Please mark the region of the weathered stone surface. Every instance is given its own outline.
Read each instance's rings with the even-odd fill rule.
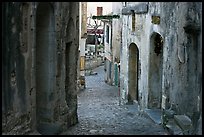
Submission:
[[[169,110],[164,110],[164,112],[168,119],[169,118],[173,118],[175,114],[176,113],[172,110],[168,109]]]
[[[174,119],[171,119],[171,121],[170,119],[166,125],[166,127],[171,135],[183,135],[183,131],[182,130],[174,121]]]
[[[198,125],[196,133],[198,135],[202,135],[202,115],[200,115],[200,117],[198,121]]]
[[[56,123],[41,123],[38,127],[38,129],[37,129],[40,134],[45,135],[50,135],[59,134],[62,130],[62,128],[60,124]]]
[[[179,126],[179,128],[180,126],[182,130],[187,131],[185,130],[190,130],[190,129],[192,125],[191,119],[187,116],[185,115],[174,115],[174,119],[175,121]]]
[[[135,14],[141,14],[149,12],[148,11],[148,4],[144,3],[136,5],[135,6],[127,7],[126,7],[122,9],[122,15],[131,15],[133,10]]]
[[[3,4],[2,14],[3,20],[2,24],[3,42],[3,69],[2,110],[2,128],[3,134],[27,134],[34,131],[38,128],[42,134],[58,134],[61,129],[68,129],[67,124],[74,125],[77,121],[77,113],[72,114],[69,118],[74,120],[67,121],[67,116],[73,108],[77,109],[77,100],[76,98],[77,90],[76,86],[77,74],[78,47],[79,43],[78,39],[79,29],[78,25],[79,7],[79,2],[72,3],[50,2],[45,3],[37,2],[7,2]],[[44,125],[39,123],[48,122]],[[69,47],[67,52],[65,47]],[[56,126],[57,122],[61,126]],[[71,44],[67,44],[67,42],[71,42]],[[65,63],[67,65],[63,67]]]
[[[198,96],[201,98],[202,88],[202,64],[198,62],[202,62],[202,32],[201,34],[202,26],[201,27],[202,19],[202,7],[200,2],[174,2],[170,3],[160,2],[148,2],[148,10],[146,14],[135,14],[135,17],[130,15],[133,8],[141,3],[136,3],[126,2],[122,11],[122,42],[120,60],[121,67],[120,68],[120,94],[121,102],[128,102],[128,96],[131,91],[129,74],[133,74],[130,71],[130,64],[131,60],[129,59],[130,53],[130,45],[135,44],[139,50],[139,58],[141,73],[138,74],[139,92],[140,109],[153,108],[161,108],[162,101],[165,102],[162,106],[163,109],[168,109],[172,104],[176,105],[174,110],[176,114],[185,114],[192,118],[192,124],[199,120],[192,113],[196,110],[201,112],[202,110]],[[151,21],[152,16],[156,16],[160,17],[160,24],[152,24]],[[155,52],[158,41],[162,41],[163,45],[159,52]],[[156,40],[155,33],[161,36],[161,40]],[[132,19],[135,18],[135,30],[131,27],[133,26]],[[163,94],[166,98],[165,100],[161,99]],[[169,113],[169,118],[172,118],[173,114]],[[160,53],[157,57],[156,53]],[[196,124],[192,125],[196,127]]]

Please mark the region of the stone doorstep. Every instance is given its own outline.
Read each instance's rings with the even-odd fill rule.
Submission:
[[[161,124],[161,110],[159,109],[145,109],[145,112],[148,117],[154,122],[157,124]]]
[[[174,115],[174,119],[177,125],[185,132],[185,131],[189,131],[190,130],[192,126],[192,122],[190,118],[188,116],[184,115]]]

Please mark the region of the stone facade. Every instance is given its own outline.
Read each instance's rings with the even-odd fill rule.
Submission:
[[[122,18],[121,16],[118,18],[113,18],[112,21],[112,47],[113,61],[112,68],[113,68],[112,72],[113,78],[113,85],[118,86],[119,86],[119,70],[120,58],[120,54],[122,46]],[[122,3],[120,2],[115,2],[114,4],[113,2],[112,9],[113,15],[120,15],[120,14],[122,10]]]
[[[104,52],[105,50],[104,54],[105,60],[104,58],[104,62],[105,78],[105,82],[111,85],[113,84],[113,58],[112,43],[112,21],[110,20],[104,20]]]
[[[189,132],[189,134],[197,134],[198,128],[202,128],[202,125],[198,127],[198,120],[202,118],[202,62],[202,35],[202,7],[200,2],[173,2],[169,3],[163,2],[123,2],[123,8],[121,13],[122,19],[122,45],[120,58],[121,62],[120,84],[121,98],[122,104],[135,101],[138,103],[141,110],[150,109],[159,109],[163,112],[162,115],[163,124],[165,124],[166,114],[165,115],[166,110],[173,111],[175,114],[188,116],[192,122],[192,127]]]
[[[77,65],[79,41],[79,3],[73,2],[23,2],[4,2],[2,6],[2,35],[3,40],[2,51],[3,55],[2,64],[2,87],[2,134],[27,134],[30,132],[37,131],[42,134],[57,134],[78,122],[77,113]]]

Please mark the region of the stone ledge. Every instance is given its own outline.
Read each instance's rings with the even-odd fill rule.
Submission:
[[[162,124],[161,121],[161,110],[159,109],[145,109],[145,112],[148,117],[155,123],[159,125]]]

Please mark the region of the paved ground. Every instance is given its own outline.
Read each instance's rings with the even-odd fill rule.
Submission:
[[[143,114],[137,110],[137,105],[126,105],[120,106],[118,99],[118,88],[116,87],[107,85],[104,81],[104,69],[102,65],[94,70],[98,75],[94,75],[86,76],[86,89],[79,92],[78,95],[78,115],[79,123],[72,127],[67,131],[62,133],[62,135],[167,135],[168,133],[164,130],[162,126],[155,123]]]

